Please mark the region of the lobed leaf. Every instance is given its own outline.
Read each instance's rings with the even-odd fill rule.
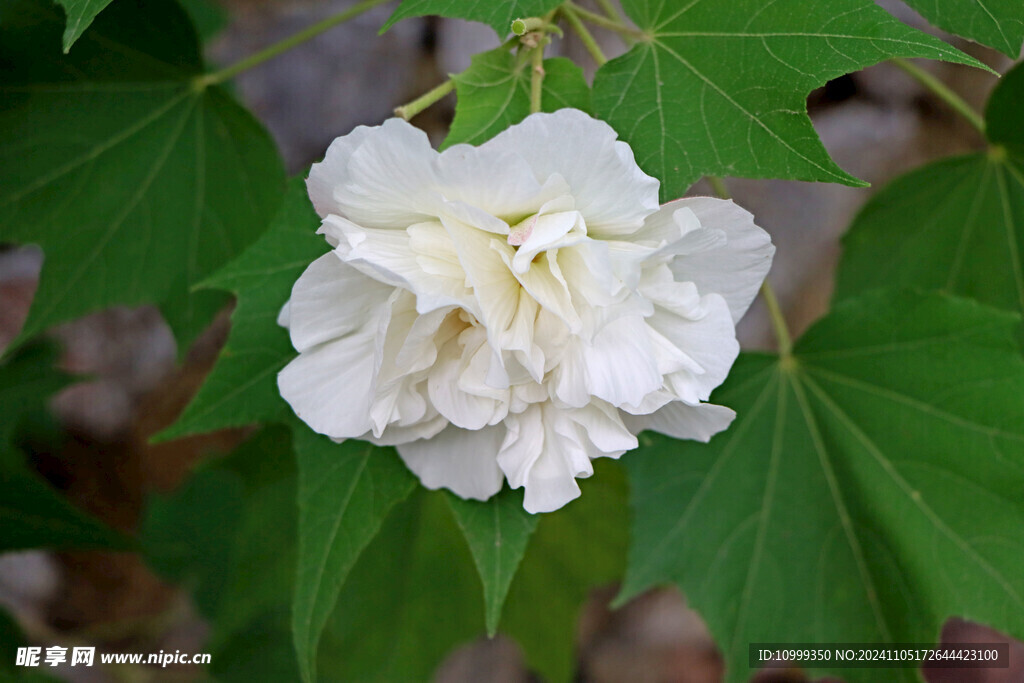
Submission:
[[[287,331],[277,324],[277,317],[295,282],[309,264],[329,249],[329,245],[315,232],[320,222],[309,201],[302,177],[291,180],[281,206],[266,232],[237,258],[202,283],[201,287],[233,292],[237,298],[230,334],[217,362],[197,394],[177,422],[159,435],[159,439],[171,439],[191,434],[264,422],[283,422],[292,413],[281,397],[276,382],[277,373],[295,356]]]
[[[906,0],[908,4],[933,24],[951,33],[965,37],[998,50],[1014,60],[1019,57],[1024,39],[1024,13],[1018,0]]]
[[[195,33],[183,11],[171,0],[140,0],[115,4],[102,13],[68,56],[60,56],[61,12],[43,0],[11,0],[0,5],[0,58],[5,64],[0,80],[0,241],[41,244],[46,256],[39,287],[20,339],[24,340],[44,328],[103,307],[158,302],[183,348],[227,301],[223,294],[208,292],[190,295],[190,288],[239,253],[263,232],[279,200],[284,178],[280,160],[266,131],[220,87],[202,87],[197,80],[203,68]]]
[[[381,448],[368,443],[350,440],[339,444],[324,436],[314,433],[304,424],[294,419],[293,436],[299,471],[299,538],[298,569],[294,596],[292,629],[302,677],[307,681],[312,680],[316,667],[317,648],[321,635],[349,573],[365,548],[377,534],[386,515],[393,506],[407,497],[415,486],[415,480],[391,448]],[[391,589],[385,582],[378,589]]]
[[[391,513],[378,534],[353,567],[323,635],[319,659],[320,680],[356,683],[430,680],[430,674],[444,655],[457,645],[481,633],[484,626],[480,584],[465,545],[442,494],[421,489]]]
[[[474,55],[469,69],[452,77],[456,84],[457,100],[455,116],[444,146],[460,143],[479,145],[510,126],[523,120],[530,112],[531,65],[526,50],[515,56],[503,47],[495,50]],[[590,112],[590,90],[579,67],[566,58],[551,58],[544,61],[545,76],[542,85],[542,111],[551,112],[568,107]]]
[[[677,199],[701,175],[715,175],[826,181],[858,186],[865,184],[835,165],[815,132],[805,109],[808,92],[836,77],[893,57],[922,57],[980,66],[979,62],[935,38],[904,25],[869,0],[836,0],[826,3],[808,3],[801,0],[738,0],[724,4],[713,0],[696,0],[682,4],[640,0],[625,0],[623,7],[646,36],[628,52],[599,68],[594,81],[594,110],[611,124],[630,145],[641,168],[661,181],[662,200]]]
[[[513,579],[526,551],[527,545],[536,528],[539,517],[528,513],[523,509],[523,493],[506,488],[491,500],[484,502],[463,499],[449,493],[447,499],[452,513],[468,545],[483,585],[486,629],[488,636],[493,636],[497,629],[503,606]]]
[[[988,137],[993,146],[991,151],[942,160],[914,170],[889,184],[863,207],[843,240],[844,250],[837,278],[836,299],[842,299],[879,286],[909,286],[938,290],[974,298],[987,304],[1024,313],[1024,263],[1020,257],[1024,239],[1024,134],[1020,125],[1019,107],[1024,106],[1024,67],[1019,66],[1002,78],[990,101],[986,115]]]
[[[627,484],[624,469],[617,462],[601,459],[594,462],[595,472],[591,479],[581,482],[582,496],[559,510],[542,516],[509,594],[500,630],[515,638],[521,646],[528,664],[551,683],[568,683],[573,680],[577,659],[573,637],[582,607],[594,588],[621,580],[624,573],[628,536]]]
[[[68,382],[67,378],[53,367],[55,355],[49,347],[27,347],[6,360],[0,367],[0,469],[3,481],[0,492],[0,552],[29,548],[103,548],[126,549],[131,543],[118,533],[78,508],[27,465],[24,455],[14,442],[19,424],[31,413],[44,410],[47,399]]]
[[[797,344],[792,358],[744,354],[714,399],[738,410],[734,426],[705,445],[655,437],[653,445],[625,460],[633,485],[634,532],[623,598],[662,582],[676,583],[705,618],[724,653],[731,681],[747,680],[747,644],[777,640],[781,633],[791,642],[935,642],[944,619],[954,615],[980,621],[1018,637],[1024,633],[1024,547],[1019,540],[1024,517],[1024,363],[1014,338],[1019,318],[964,300],[939,295],[879,291],[844,303],[810,329]],[[843,669],[843,679],[853,682],[875,680],[870,670]],[[918,680],[914,669],[892,669],[892,680]]]
[[[411,17],[433,15],[481,22],[489,25],[502,37],[510,33],[512,21],[518,18],[539,17],[554,9],[560,4],[561,0],[503,0],[499,2],[492,0],[404,0],[380,30],[385,31],[400,20]]]

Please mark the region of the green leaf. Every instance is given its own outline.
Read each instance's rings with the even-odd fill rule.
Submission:
[[[195,33],[182,9],[169,0],[118,1],[101,14],[78,42],[71,56],[60,56],[61,12],[43,0],[11,0],[0,5],[0,94],[0,241],[41,244],[46,256],[40,282],[21,340],[48,326],[107,306],[159,302],[183,348],[228,300],[222,293],[188,294],[191,287],[239,253],[262,233],[279,201],[283,183],[282,165],[267,132],[220,87],[201,87],[195,83],[203,68]]]
[[[189,589],[212,628],[208,650],[213,654],[210,669],[218,681],[297,680],[298,670],[290,634],[290,610],[297,553],[296,473],[288,429],[278,426],[261,431],[224,459],[206,462],[176,493],[151,501],[140,535],[150,565]]]
[[[283,427],[273,427],[263,431],[217,465],[218,469],[236,474],[245,484],[245,501],[222,598],[213,623],[211,672],[222,682],[262,680],[298,680],[299,672],[291,634],[291,606],[294,590],[297,555],[297,475],[289,431]]]
[[[400,20],[411,17],[431,15],[476,21],[488,24],[502,37],[510,33],[512,21],[518,18],[539,17],[554,9],[560,4],[561,0],[504,0],[497,2],[493,0],[404,0],[380,30],[385,31]]]
[[[469,69],[452,77],[456,84],[457,98],[456,113],[444,146],[460,143],[480,144],[510,126],[523,120],[530,112],[530,92],[531,68],[527,51],[514,56],[506,49],[499,49],[474,55]],[[566,58],[552,58],[544,61],[545,76],[542,93],[542,111],[551,112],[568,107],[590,112],[590,92],[581,69]]]
[[[323,637],[319,660],[320,680],[352,683],[408,681],[427,681],[436,665],[453,647],[478,635],[483,629],[481,587],[464,542],[442,494],[421,489],[389,515],[376,539],[367,547],[348,578]]]
[[[809,3],[802,0],[737,0],[728,3],[700,0],[683,4],[650,0],[625,0],[622,6],[648,37],[635,45],[629,52],[599,68],[594,81],[594,110],[610,123],[631,146],[641,168],[660,180],[663,200],[675,199],[704,174],[825,181],[857,186],[864,184],[838,167],[825,151],[806,113],[806,95],[829,80],[892,57],[924,57],[980,66],[979,62],[935,38],[904,25],[869,0],[837,0]]]
[[[276,383],[277,374],[295,355],[287,332],[276,321],[282,305],[287,301],[294,283],[310,263],[329,249],[329,245],[316,232],[319,221],[308,198],[303,180],[297,177],[290,181],[282,205],[265,233],[240,256],[202,283],[202,287],[230,291],[237,295],[237,305],[232,315],[231,332],[216,364],[196,396],[177,422],[159,435],[160,440],[262,422],[282,422],[292,413],[281,398]]]
[[[759,642],[935,642],[945,618],[955,615],[983,622],[1019,638],[1024,632],[1024,548],[1019,541],[1024,515],[1024,364],[1014,337],[1020,318],[964,300],[938,295],[880,291],[844,303],[810,329],[797,344],[792,359],[744,354],[713,400],[734,407],[739,417],[729,430],[705,445],[654,436],[653,444],[625,460],[631,476],[634,532],[623,598],[660,583],[676,582],[704,617],[727,658],[730,681],[747,680],[747,644]],[[870,670],[844,669],[841,675],[850,682],[877,680]],[[918,680],[914,669],[893,670],[889,680]]]
[[[595,473],[590,479],[581,482],[582,496],[558,511],[543,515],[510,591],[500,630],[515,638],[522,647],[529,666],[538,671],[551,683],[567,683],[573,679],[576,657],[573,647],[580,609],[593,588],[619,580],[623,577],[628,537],[627,486],[622,466],[616,462],[602,459],[594,461]]]
[[[991,305],[1024,312],[1024,261],[1020,258],[1024,237],[1024,132],[1020,125],[1020,109],[1024,104],[1024,68],[1018,67],[1003,78],[992,97],[987,113],[987,135],[995,146],[988,154],[980,153],[942,160],[915,170],[889,184],[864,206],[843,239],[844,251],[837,278],[836,299],[842,299],[879,286],[910,286],[939,290],[970,297]]]
[[[936,26],[951,33],[965,37],[998,50],[1014,60],[1019,57],[1024,36],[1024,15],[1019,0],[905,0],[908,4]]]
[[[0,676],[5,680],[20,683],[59,683],[59,679],[54,678],[37,669],[16,665],[18,648],[28,645],[19,625],[5,608],[0,607]],[[45,654],[41,653],[40,658],[41,662]]]
[[[462,499],[450,493],[446,496],[453,515],[468,544],[483,585],[486,629],[489,636],[494,636],[510,585],[524,555],[531,536],[536,528],[539,517],[528,513],[523,509],[523,492],[506,489],[490,500],[485,502]]]
[[[284,614],[277,627],[284,637],[279,647],[286,648],[293,672],[297,674],[290,634],[290,612],[297,558],[297,472],[289,431],[280,425],[263,430],[216,466],[217,472],[230,472],[244,483],[244,503],[228,573],[229,577],[217,609],[213,639],[218,644],[234,633],[245,637],[254,630],[248,625],[254,620],[264,621],[266,614]]]
[[[304,424],[294,419],[293,435],[299,468],[299,558],[293,612],[293,635],[303,679],[309,681],[316,669],[317,646],[325,624],[334,608],[346,577],[362,551],[377,533],[384,518],[394,504],[406,498],[415,486],[415,480],[392,449],[352,440],[340,444],[313,432]]]
[[[63,52],[67,54],[74,43],[90,25],[98,14],[109,4],[112,0],[56,0],[64,9],[66,17],[66,23],[62,38]]]
[[[140,532],[143,548],[150,565],[162,575],[186,588],[203,614],[211,617],[215,615],[227,581],[232,550],[243,510],[244,488],[238,477],[225,472],[210,470],[189,478],[179,489],[166,496],[156,496],[149,502]]]
[[[1021,111],[1024,106],[1024,62],[1016,66],[1002,77],[990,97],[986,110],[986,135],[993,145],[1004,147],[1019,158],[1024,158],[1024,128],[1020,124]]]
[[[0,365],[0,476],[3,481],[0,492],[0,552],[28,548],[103,548],[126,549],[131,545],[124,537],[79,509],[52,487],[27,465],[24,455],[13,442],[18,428],[28,414],[45,409],[45,403],[52,394],[67,383],[67,377],[53,368],[55,353],[47,347],[34,346],[23,349]]]

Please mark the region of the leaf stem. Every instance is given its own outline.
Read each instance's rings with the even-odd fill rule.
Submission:
[[[601,6],[602,9],[609,19],[621,22],[621,16],[611,0],[597,0],[597,4]]]
[[[780,359],[789,360],[792,356],[792,338],[787,325],[776,295],[768,280],[766,278],[762,284],[760,290],[768,309],[773,329],[777,342]],[[732,199],[728,189],[722,178],[710,175],[706,177],[718,197],[725,200]]]
[[[578,17],[587,22],[592,24],[618,33],[623,36],[636,40],[647,40],[648,37],[641,31],[628,26],[621,20],[617,19],[612,19],[588,10],[568,0],[561,5],[562,8],[569,8],[576,13]]]
[[[282,40],[223,69],[199,77],[195,84],[200,88],[224,82],[309,40],[330,29],[390,0],[363,0],[344,11],[316,23]]]
[[[455,83],[453,79],[449,79],[419,97],[408,103],[395,108],[393,113],[397,116],[407,121],[410,120],[422,111],[436,103],[455,89]]]
[[[977,112],[963,99],[940,80],[933,75],[909,61],[901,58],[890,59],[891,63],[902,70],[942,100],[963,117],[984,136],[985,132],[985,122],[981,115]]]
[[[722,178],[715,176],[706,176],[712,188],[718,197],[722,199],[731,199],[731,195]]]
[[[607,59],[593,36],[580,19],[575,10],[568,2],[559,7],[562,14],[579,37],[587,50],[599,67],[607,62]]]
[[[762,284],[760,290],[768,309],[774,333],[777,341],[780,358],[789,359],[792,355],[792,339],[776,295],[769,282],[766,278]]]
[[[545,74],[543,64],[544,46],[545,40],[541,39],[537,46],[531,51],[531,60],[532,64],[531,75],[530,104],[530,113],[537,113],[541,111],[542,105],[542,95],[543,79]]]

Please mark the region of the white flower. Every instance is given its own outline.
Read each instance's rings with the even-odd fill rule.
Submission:
[[[552,114],[535,114],[479,147],[460,145],[435,153],[423,132],[396,118],[337,139],[310,172],[307,188],[333,251],[314,261],[298,280],[280,318],[299,354],[278,376],[281,394],[312,429],[335,439],[357,438],[396,447],[407,465],[428,488],[445,487],[463,497],[485,500],[499,491],[506,478],[512,487],[525,487],[525,508],[532,513],[555,510],[580,494],[575,478],[591,476],[594,457],[617,457],[638,445],[635,434],[646,428],[702,442],[728,426],[735,414],[727,408],[703,402],[726,376],[739,351],[733,325],[747,309],[768,270],[774,249],[748,213],[728,201],[705,198],[683,199],[658,207],[658,182],[638,169],[630,149],[608,125],[568,108]]]

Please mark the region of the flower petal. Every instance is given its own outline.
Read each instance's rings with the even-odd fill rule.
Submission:
[[[335,438],[352,438],[360,436],[370,429],[370,412],[377,365],[373,362],[376,346],[376,330],[368,326],[359,332],[303,352],[289,363],[278,375],[278,387],[283,398],[290,404],[296,415],[317,432]]]
[[[635,433],[648,429],[659,432],[678,439],[688,439],[706,442],[714,435],[726,429],[736,416],[734,411],[726,407],[714,404],[704,403],[697,405],[689,405],[679,400],[668,404],[650,415],[624,415],[624,422]]]
[[[726,299],[734,322],[738,321],[748,309],[770,268],[775,249],[768,234],[754,223],[753,216],[730,200],[723,200],[707,197],[684,198],[665,205],[662,211],[686,208],[692,210],[702,225],[725,232],[725,243],[705,249],[690,248],[676,257],[670,264],[677,280],[694,282],[702,294],[717,293]]]
[[[502,424],[470,432],[450,425],[432,438],[399,444],[397,450],[409,469],[417,475],[425,487],[432,489],[447,488],[461,497],[479,500],[487,500],[501,489],[504,477],[497,463],[496,456],[507,431]]]
[[[575,208],[584,216],[589,234],[597,236],[628,235],[641,227],[645,217],[658,209],[658,181],[644,174],[636,163],[629,145],[617,140],[617,134],[610,126],[578,110],[563,109],[552,113],[533,114],[522,122],[507,129],[482,145],[480,149],[509,151],[519,154],[529,164],[538,180],[542,182],[554,174],[560,174],[568,184],[575,201]]]
[[[321,343],[341,337],[366,325],[371,318],[379,314],[379,308],[385,304],[393,288],[372,279],[340,260],[336,254],[332,252],[320,257],[305,270],[293,287],[288,307],[287,324],[293,346],[301,353]]]

